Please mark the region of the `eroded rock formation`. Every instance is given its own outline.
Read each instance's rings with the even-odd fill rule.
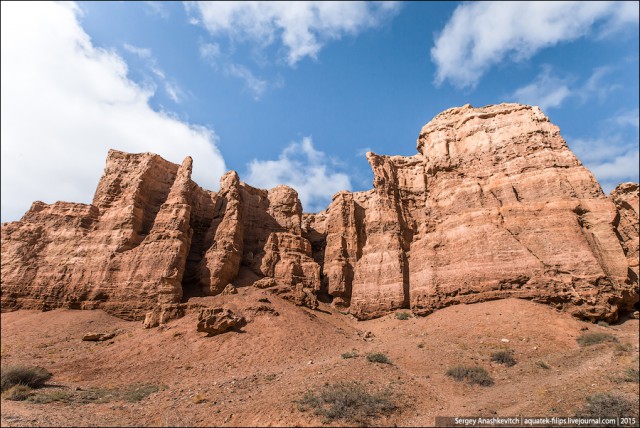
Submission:
[[[418,154],[411,157],[366,154],[374,173],[373,189],[365,192],[338,192],[325,212],[304,215],[296,191],[284,185],[265,191],[244,184],[233,170],[222,177],[219,192],[206,191],[191,180],[191,158],[178,166],[150,153],[133,155],[111,150],[92,204],[35,202],[20,221],[2,224],[2,309],[67,307],[83,309],[102,308],[122,318],[143,319],[147,312],[150,327],[184,310],[181,303],[194,296],[215,295],[252,282],[300,305],[316,307],[319,296],[365,320],[403,307],[421,315],[446,306],[515,296],[552,304],[582,318],[611,320],[638,302],[638,184],[623,183],[607,198],[593,176],[570,151],[557,129],[537,107],[506,104],[482,108],[460,107],[439,114],[421,130],[417,144]]]

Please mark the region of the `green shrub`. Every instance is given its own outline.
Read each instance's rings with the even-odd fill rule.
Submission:
[[[42,367],[28,366],[17,365],[17,366],[1,366],[0,385],[0,390],[3,392],[14,386],[19,384],[28,386],[32,388],[38,388],[44,385],[46,381],[52,377],[52,374]]]
[[[399,312],[395,314],[395,318],[399,320],[408,320],[410,317],[411,319],[411,314],[410,314],[406,312]]]
[[[500,351],[494,352],[491,356],[491,361],[511,367],[515,365],[516,361],[513,356],[511,351]]]
[[[579,345],[583,347],[597,344],[605,342],[618,342],[617,337],[613,335],[608,333],[598,332],[588,332],[581,335],[576,339]]]
[[[348,383],[342,382],[337,384],[325,385],[319,393],[312,391],[307,391],[302,399],[297,402],[300,411],[313,410],[315,414],[323,417],[323,423],[329,423],[333,421],[340,420],[350,424],[369,425],[372,418],[378,418],[382,415],[388,415],[398,408],[392,399],[390,393],[382,393],[370,394],[358,383]]]
[[[587,404],[579,414],[578,416],[588,418],[608,418],[638,416],[638,403],[619,395],[600,393],[587,397]]]
[[[367,354],[367,360],[370,362],[380,363],[387,364],[392,364],[391,360],[384,354],[382,353],[375,353],[371,354]]]
[[[456,366],[447,370],[446,375],[447,375],[453,378],[457,381],[461,381],[466,380],[471,385],[477,384],[483,386],[490,386],[494,384],[493,380],[485,369],[480,367]]]
[[[27,399],[31,394],[32,390],[29,386],[21,384],[17,384],[12,386],[6,390],[2,393],[2,397],[8,400],[19,401],[23,401]]]
[[[349,359],[358,357],[360,355],[355,351],[351,351],[353,352],[348,352],[341,354],[341,357],[344,359]]]

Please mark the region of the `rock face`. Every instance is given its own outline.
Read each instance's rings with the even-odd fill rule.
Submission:
[[[190,180],[192,159],[188,157],[180,167],[150,153],[133,155],[111,150],[92,204],[35,202],[20,221],[2,224],[2,310],[64,307],[84,309],[101,308],[125,319],[143,319],[148,312],[149,327],[177,316],[185,309],[179,305],[194,296],[215,295],[241,285],[238,278],[255,277],[255,285],[300,305],[316,307],[318,298],[347,309],[362,320],[400,308],[411,308],[416,314],[427,314],[444,306],[510,297],[524,298],[552,304],[582,318],[612,320],[638,302],[638,184],[623,183],[607,198],[593,176],[570,151],[557,129],[537,107],[504,104],[480,108],[460,107],[439,114],[421,130],[417,143],[418,154],[411,157],[366,154],[374,173],[373,189],[365,192],[338,192],[325,212],[304,215],[296,191],[283,185],[266,191],[244,184],[233,170],[221,178],[220,192],[206,191]]]

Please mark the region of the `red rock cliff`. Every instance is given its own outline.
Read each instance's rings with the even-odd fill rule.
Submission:
[[[223,175],[219,193],[203,190],[191,180],[191,158],[177,166],[149,153],[137,155],[111,151],[92,205],[36,202],[20,221],[2,225],[2,310],[22,308],[101,308],[124,318],[141,319],[148,310],[194,296],[221,293],[228,283],[250,283],[266,276],[293,302],[314,306],[316,295],[346,308],[363,320],[402,307],[424,315],[444,306],[510,297],[519,297],[552,304],[582,318],[611,320],[638,302],[638,184],[624,183],[607,198],[593,176],[570,151],[556,127],[536,108],[511,103],[481,108],[459,107],[441,113],[422,129],[417,144],[418,154],[411,157],[366,154],[374,173],[374,189],[364,192],[338,192],[326,212],[304,215],[296,191],[283,185],[266,192],[241,182],[235,171]]]

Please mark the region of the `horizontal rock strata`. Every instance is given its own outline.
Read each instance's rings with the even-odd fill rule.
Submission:
[[[325,212],[304,215],[296,191],[285,185],[266,191],[246,185],[233,170],[222,177],[218,193],[203,189],[191,180],[191,158],[176,166],[153,154],[128,154],[111,150],[92,205],[61,202],[49,205],[36,201],[20,221],[2,224],[2,309],[70,307],[81,309],[100,308],[126,319],[144,319],[147,312],[150,327],[177,315],[167,311],[194,296],[215,295],[253,282],[295,303],[315,308],[318,298],[347,309],[359,319],[375,317],[400,308],[411,308],[415,314],[425,314],[449,305],[515,297],[552,304],[581,318],[612,320],[638,303],[638,184],[624,182],[606,197],[595,179],[568,148],[555,125],[536,108],[512,103],[478,108],[467,106],[448,110],[438,115],[420,131],[415,157],[366,155],[374,173],[373,189],[363,192],[338,192]]]

